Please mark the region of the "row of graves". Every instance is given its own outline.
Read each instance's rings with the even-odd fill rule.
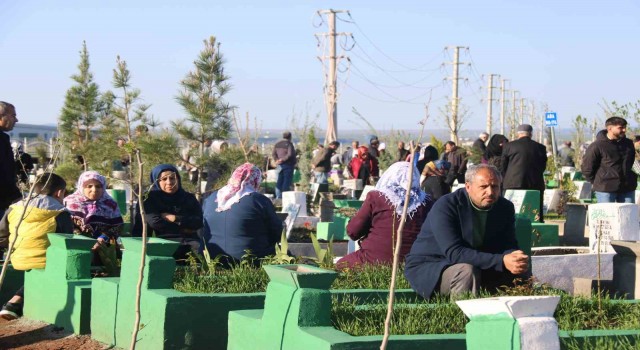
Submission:
[[[554,223],[536,223],[540,198],[537,191],[508,191],[505,196],[516,206],[516,235],[522,250],[530,255],[532,272],[538,283],[545,283],[562,295],[499,296],[455,301],[424,300],[408,288],[395,290],[396,306],[394,313],[422,309],[437,313],[422,318],[435,318],[453,306],[467,324],[459,331],[428,331],[406,334],[399,330],[402,316],[396,316],[388,345],[389,349],[537,349],[590,348],[594,344],[612,344],[610,348],[620,348],[619,344],[628,344],[631,348],[640,345],[640,329],[562,328],[563,300],[581,295],[592,297],[596,285],[602,285],[609,295],[628,309],[636,307],[640,289],[640,206],[633,204],[590,204],[590,194],[572,210],[567,210],[563,235],[559,235],[558,225]],[[341,304],[354,303],[353,313],[341,316],[356,324],[366,324],[370,310],[386,308],[389,288],[333,288],[332,284],[339,275],[336,271],[303,264],[268,265],[262,266],[269,279],[266,289],[239,293],[188,293],[175,290],[174,279],[176,267],[173,256],[177,243],[151,237],[147,242],[141,297],[141,319],[136,348],[143,349],[377,349],[383,338],[382,331],[357,336],[338,327],[334,312]],[[46,269],[21,273],[10,269],[2,291],[5,301],[24,279],[25,289],[24,317],[47,322],[79,334],[90,334],[96,340],[126,349],[131,342],[139,267],[143,246],[140,238],[123,238],[124,249],[120,277],[92,278],[90,270],[92,240],[80,236],[51,234]],[[287,236],[297,227],[314,227],[318,239],[333,243],[335,255],[343,255],[358,248],[356,243],[349,240],[344,229],[351,216],[362,204],[362,200],[371,188],[353,180],[342,183],[347,195],[326,194],[320,186],[314,184],[310,193],[293,191],[283,193],[282,216],[286,218]],[[545,212],[552,213],[562,207],[559,190],[550,189],[545,192]],[[312,216],[307,204],[317,202],[320,210]],[[304,251],[306,242],[294,248]],[[588,187],[575,179],[576,186]]]

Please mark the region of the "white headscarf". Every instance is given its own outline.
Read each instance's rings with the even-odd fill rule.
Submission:
[[[417,168],[408,162],[396,162],[389,167],[382,175],[376,185],[375,189],[383,194],[388,202],[393,206],[398,215],[402,214],[406,193],[406,189],[409,178],[409,172],[411,168],[414,172],[411,184],[407,214],[411,217],[416,210],[423,204],[428,195],[420,188],[419,181],[420,176]]]

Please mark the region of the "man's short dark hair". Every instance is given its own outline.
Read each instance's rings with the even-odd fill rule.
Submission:
[[[614,116],[607,119],[605,123],[605,126],[623,126],[623,127],[627,125],[627,121],[623,118]]]
[[[340,146],[340,142],[336,141],[333,141],[329,143],[329,146],[333,146],[338,147]]]
[[[34,193],[45,195],[52,195],[59,190],[65,189],[67,184],[65,180],[57,174],[53,173],[45,173],[40,176],[37,179],[34,186]]]
[[[447,145],[452,146],[456,146],[455,142],[451,141],[448,141],[444,144]]]
[[[634,142],[636,142],[640,141],[640,135],[635,135]]]
[[[289,140],[293,137],[292,136],[291,132],[287,131],[285,131],[284,133],[283,131],[282,137],[285,139]]]

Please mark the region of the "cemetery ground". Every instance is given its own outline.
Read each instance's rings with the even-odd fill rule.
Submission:
[[[91,339],[90,335],[76,335],[59,327],[42,322],[23,318],[11,321],[0,319],[0,349],[35,350],[83,349],[84,350],[92,350],[115,349],[113,346],[101,343],[95,340]]]

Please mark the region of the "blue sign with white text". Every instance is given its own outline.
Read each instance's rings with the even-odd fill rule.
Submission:
[[[554,112],[547,112],[545,115],[545,126],[548,127],[557,126],[557,114]]]

